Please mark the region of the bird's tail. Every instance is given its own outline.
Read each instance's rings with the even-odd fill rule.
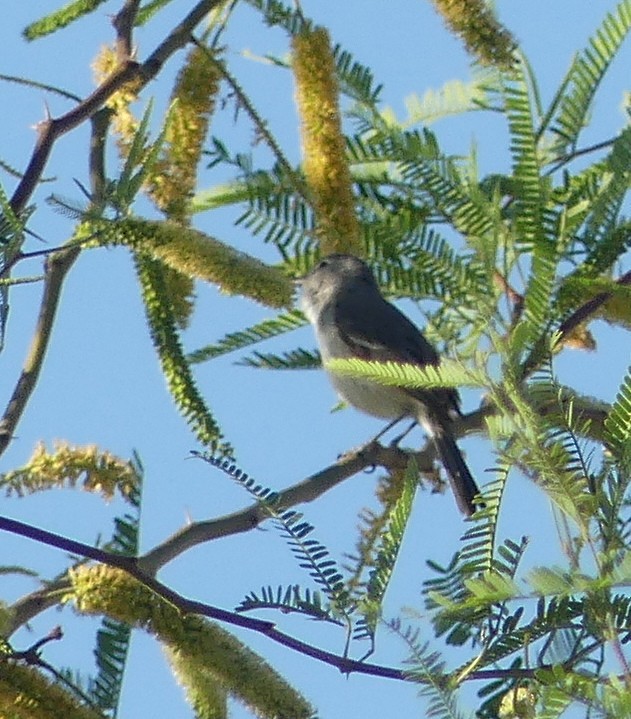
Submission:
[[[460,451],[452,434],[448,430],[442,429],[434,434],[433,439],[440,457],[449,476],[451,487],[460,510],[467,516],[471,516],[476,509],[476,505],[481,506],[480,502],[475,503],[474,499],[479,493],[479,489]]]

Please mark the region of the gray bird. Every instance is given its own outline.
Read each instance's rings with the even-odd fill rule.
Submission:
[[[323,360],[353,358],[385,362],[389,361],[420,365],[438,365],[439,357],[435,349],[411,321],[393,305],[384,299],[369,267],[360,259],[352,255],[333,254],[323,258],[316,267],[299,281],[302,291],[302,308],[313,325]],[[373,416],[392,419],[411,417],[421,424],[434,443],[449,476],[451,486],[459,509],[469,517],[476,509],[474,500],[479,490],[456,443],[451,429],[452,417],[460,414],[458,392],[452,388],[420,390],[384,385],[373,381],[329,373],[330,379],[340,397],[358,410]]]

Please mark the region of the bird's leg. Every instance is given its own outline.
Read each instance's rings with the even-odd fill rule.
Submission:
[[[338,456],[338,459],[342,459],[360,453],[367,448],[372,446],[376,442],[393,427],[408,416],[408,414],[402,414],[402,415],[389,422],[380,432],[367,442],[352,450],[345,452]],[[407,430],[391,442],[391,446],[396,447],[398,443],[407,435],[416,424],[416,420],[406,429]]]
[[[377,441],[393,427],[404,419],[409,415],[403,414],[390,422],[371,440],[366,444],[371,444]],[[405,432],[397,439],[397,443],[410,431],[411,427]]]
[[[407,436],[418,423],[415,419],[407,428],[404,432],[393,439],[390,443],[390,447],[397,447],[402,440]],[[398,419],[404,419],[402,417]]]

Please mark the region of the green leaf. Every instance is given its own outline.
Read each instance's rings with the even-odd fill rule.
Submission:
[[[293,330],[304,326],[308,323],[303,313],[297,310],[280,314],[273,318],[265,320],[241,331],[230,333],[214,344],[206,346],[190,353],[187,358],[193,364],[199,363],[246,348],[265,340],[282,335]]]
[[[232,447],[223,440],[223,436],[219,426],[198,389],[189,365],[183,352],[174,314],[171,305],[167,300],[168,296],[164,282],[163,266],[160,262],[142,253],[135,253],[136,267],[142,290],[142,294],[151,337],[159,357],[168,387],[177,407],[192,429],[197,438],[205,447],[209,447],[223,456],[232,454]]]
[[[76,20],[92,12],[107,0],[73,0],[59,9],[28,25],[23,31],[24,38],[28,40],[33,40],[41,38],[67,26]]]
[[[623,43],[631,27],[631,0],[621,0],[613,13],[607,13],[603,22],[589,40],[587,47],[575,58],[565,81],[568,85],[568,90],[561,99],[559,112],[553,123],[552,129],[559,137],[566,147],[575,148],[580,132],[585,128],[595,94],[609,67]]]
[[[261,369],[290,370],[319,369],[321,366],[321,360],[319,352],[315,351],[310,351],[299,348],[284,353],[280,355],[269,353],[264,353],[254,352],[251,356],[243,358],[234,364]]]
[[[482,371],[469,369],[453,361],[443,360],[439,366],[426,365],[422,367],[418,365],[390,362],[382,362],[353,359],[331,359],[324,364],[327,369],[337,374],[371,380],[386,385],[400,386],[416,389],[428,389],[465,386],[474,387],[484,387],[488,384],[488,380]]]
[[[629,442],[631,435],[631,367],[627,373],[621,385],[609,414],[605,422],[605,427],[606,433],[605,438],[617,456],[620,457],[629,455]]]

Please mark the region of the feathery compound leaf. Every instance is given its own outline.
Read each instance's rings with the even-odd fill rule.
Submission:
[[[591,252],[584,262],[590,269],[598,267],[595,260],[600,259],[599,265],[608,270],[618,255],[613,256],[607,241],[621,226],[619,217],[623,202],[629,191],[631,172],[631,125],[623,129],[615,140],[608,155],[598,165],[603,179],[597,192],[589,200],[589,213],[581,239]],[[623,235],[629,243],[628,221],[626,225],[627,231]],[[603,262],[603,256],[609,262]],[[623,220],[622,227],[626,226]]]
[[[288,542],[291,550],[298,560],[301,568],[308,570],[310,575],[328,597],[337,611],[347,615],[349,608],[349,597],[342,576],[335,561],[329,557],[328,549],[316,540],[307,538],[314,528],[302,519],[303,515],[295,510],[289,510],[274,518],[275,523]]]
[[[229,444],[225,443],[219,426],[208,408],[197,387],[189,365],[184,356],[172,309],[166,300],[162,263],[143,254],[136,253],[135,258],[138,275],[140,280],[150,333],[161,363],[164,375],[175,403],[201,443],[225,456],[233,453]]]
[[[340,625],[343,624],[331,614],[328,608],[323,606],[320,592],[307,589],[302,590],[297,584],[286,587],[278,586],[275,590],[270,586],[261,588],[260,593],[250,592],[234,610],[238,612],[245,612],[260,609],[275,609],[285,613],[298,613],[314,619],[322,620]]]
[[[493,219],[491,214],[480,197],[474,199],[464,181],[458,174],[454,166],[445,161],[429,162],[409,163],[403,169],[405,180],[415,182],[418,187],[430,195],[437,211],[458,231],[466,237],[474,238],[482,236],[492,228]]]
[[[99,708],[112,712],[113,717],[117,715],[124,674],[131,641],[131,626],[127,623],[104,616],[96,637],[95,658],[98,672],[91,684],[91,695]],[[139,532],[143,470],[139,457],[135,454],[131,464],[138,478],[138,483],[130,497],[130,502],[135,510],[134,514],[127,513],[122,517],[115,518],[115,529],[111,540],[106,545],[104,549],[130,557],[137,556],[139,547]]]
[[[74,0],[56,11],[28,25],[23,31],[24,38],[28,40],[34,40],[45,36],[65,27],[81,17],[93,11],[107,0]]]
[[[431,650],[428,642],[423,643],[419,641],[419,629],[412,630],[408,627],[404,628],[399,620],[393,620],[388,625],[391,631],[398,635],[406,644],[410,653],[406,663],[412,667],[405,672],[408,679],[421,685],[419,694],[427,698],[429,702],[426,712],[427,717],[442,719],[463,719],[463,715],[456,704],[455,688],[450,685],[449,678],[445,672],[445,664],[438,652]]]
[[[341,92],[357,101],[370,106],[376,105],[379,101],[379,95],[381,91],[381,85],[374,87],[374,78],[370,68],[356,61],[351,54],[340,46],[336,45],[333,50],[333,54],[336,65],[336,71]]]
[[[530,86],[526,73],[523,68],[519,73],[515,72],[505,91],[506,110],[511,136],[511,150],[513,157],[513,172],[517,190],[515,205],[515,222],[518,246],[532,253],[531,270],[524,300],[524,317],[531,341],[537,338],[544,331],[550,319],[551,297],[559,258],[556,243],[556,217],[546,209],[548,190],[542,176],[542,162],[538,148],[538,139],[535,129],[535,110],[532,96],[536,89]]]
[[[293,310],[279,315],[274,318],[263,321],[241,331],[228,334],[216,343],[199,349],[189,354],[187,359],[193,364],[203,362],[225,354],[237,351],[257,343],[286,333],[306,325],[307,321],[303,313],[297,310]]]
[[[561,99],[559,112],[551,128],[571,150],[575,147],[580,133],[585,126],[597,88],[631,28],[631,0],[622,0],[617,6],[615,11],[606,15],[602,24],[590,39],[587,46],[575,59],[569,71],[565,82],[570,86]]]
[[[310,247],[315,242],[313,234],[315,225],[312,207],[294,193],[280,189],[272,193],[268,191],[249,197],[250,206],[238,220],[236,224],[241,224],[254,235],[264,233],[263,240],[276,246],[285,254],[291,251],[296,252]]]
[[[458,553],[458,560],[463,572],[470,574],[488,572],[498,569],[494,558],[501,501],[507,482],[510,466],[501,466],[496,470],[497,480],[486,486],[482,494],[484,508],[476,512],[472,520],[472,525],[464,534],[461,539],[461,547]]]
[[[310,22],[305,20],[301,12],[292,9],[279,0],[247,0],[248,4],[260,11],[263,15],[266,22],[272,26],[278,25],[288,32],[292,36],[303,30]]]
[[[331,601],[336,611],[346,615],[349,611],[349,597],[340,572],[335,561],[329,558],[328,549],[316,540],[308,538],[314,527],[302,519],[304,515],[294,510],[284,510],[278,503],[278,493],[255,482],[256,481],[229,460],[203,453],[194,453],[232,478],[260,503],[261,507],[268,515],[287,542],[293,554],[299,561],[299,566],[307,571]]]
[[[531,646],[538,640],[560,629],[571,628],[581,621],[585,608],[583,602],[570,597],[554,597],[547,601],[542,597],[538,602],[533,620],[518,628],[514,620],[504,624],[500,633],[491,641],[484,654],[485,665],[491,665],[518,652],[522,652],[525,646]],[[521,613],[516,616],[518,622],[521,617]]]
[[[237,361],[235,364],[259,369],[290,370],[298,369],[302,370],[307,369],[317,369],[321,367],[321,358],[319,352],[315,351],[310,351],[300,348],[278,355],[270,353],[263,353],[255,352],[250,356]]]
[[[437,298],[444,302],[454,302],[458,299],[474,296],[492,297],[488,285],[488,280],[482,268],[470,259],[455,251],[451,245],[437,232],[424,223],[424,219],[413,217],[414,212],[397,211],[395,216],[386,214],[365,226],[364,240],[369,249],[369,256],[382,257],[373,269],[376,277],[385,292],[396,297],[412,297],[417,300],[426,297]]]
[[[472,81],[450,80],[437,90],[429,89],[420,97],[415,93],[407,96],[404,100],[407,116],[401,124],[407,127],[417,124],[430,124],[435,121],[452,115],[461,115],[472,110],[483,110],[488,103],[488,88],[490,84],[497,84],[496,72],[489,70],[478,74]],[[387,120],[393,118],[393,111],[387,108],[382,113]]]
[[[465,605],[466,600],[471,596],[465,585],[464,580],[469,574],[467,566],[461,563],[456,552],[447,568],[442,566],[431,560],[426,561],[428,566],[437,576],[423,582],[423,588],[422,592],[425,598],[425,606],[432,614],[431,619],[437,638],[447,633],[446,640],[447,644],[461,646],[479,633],[479,626],[488,615],[487,608],[478,606],[474,608]]]
[[[131,628],[129,624],[105,617],[102,621],[101,627],[97,632],[97,644],[95,650],[95,657],[98,673],[91,685],[91,696],[98,707],[104,710],[113,712],[114,717],[117,712],[131,638]]]
[[[427,129],[422,132],[414,131],[404,131],[395,126],[381,126],[377,129],[372,129],[374,136],[368,145],[376,158],[397,164],[403,178],[407,184],[413,187],[419,197],[427,198],[435,213],[442,219],[446,219],[453,227],[466,236],[479,237],[493,226],[494,218],[488,201],[468,184],[455,161],[441,153],[434,134]]]
[[[539,685],[539,690],[540,708],[537,714],[537,719],[559,719],[573,701],[572,697],[558,687],[552,686]]]
[[[468,369],[457,363],[445,360],[438,366],[425,366],[421,367],[417,365],[392,362],[382,362],[353,359],[334,359],[326,362],[326,368],[338,374],[373,380],[382,384],[407,387],[418,389],[426,389],[467,386],[472,387],[487,387],[488,381],[482,372]]]
[[[606,420],[605,421],[606,439],[618,457],[629,456],[629,439],[631,435],[631,370],[630,368],[622,383]]]
[[[395,565],[410,515],[416,490],[418,486],[416,467],[408,465],[402,479],[402,487],[399,497],[390,509],[380,536],[375,558],[366,586],[364,601],[367,602],[368,610],[365,616],[365,625],[372,637],[375,631],[385,593],[394,572]]]

